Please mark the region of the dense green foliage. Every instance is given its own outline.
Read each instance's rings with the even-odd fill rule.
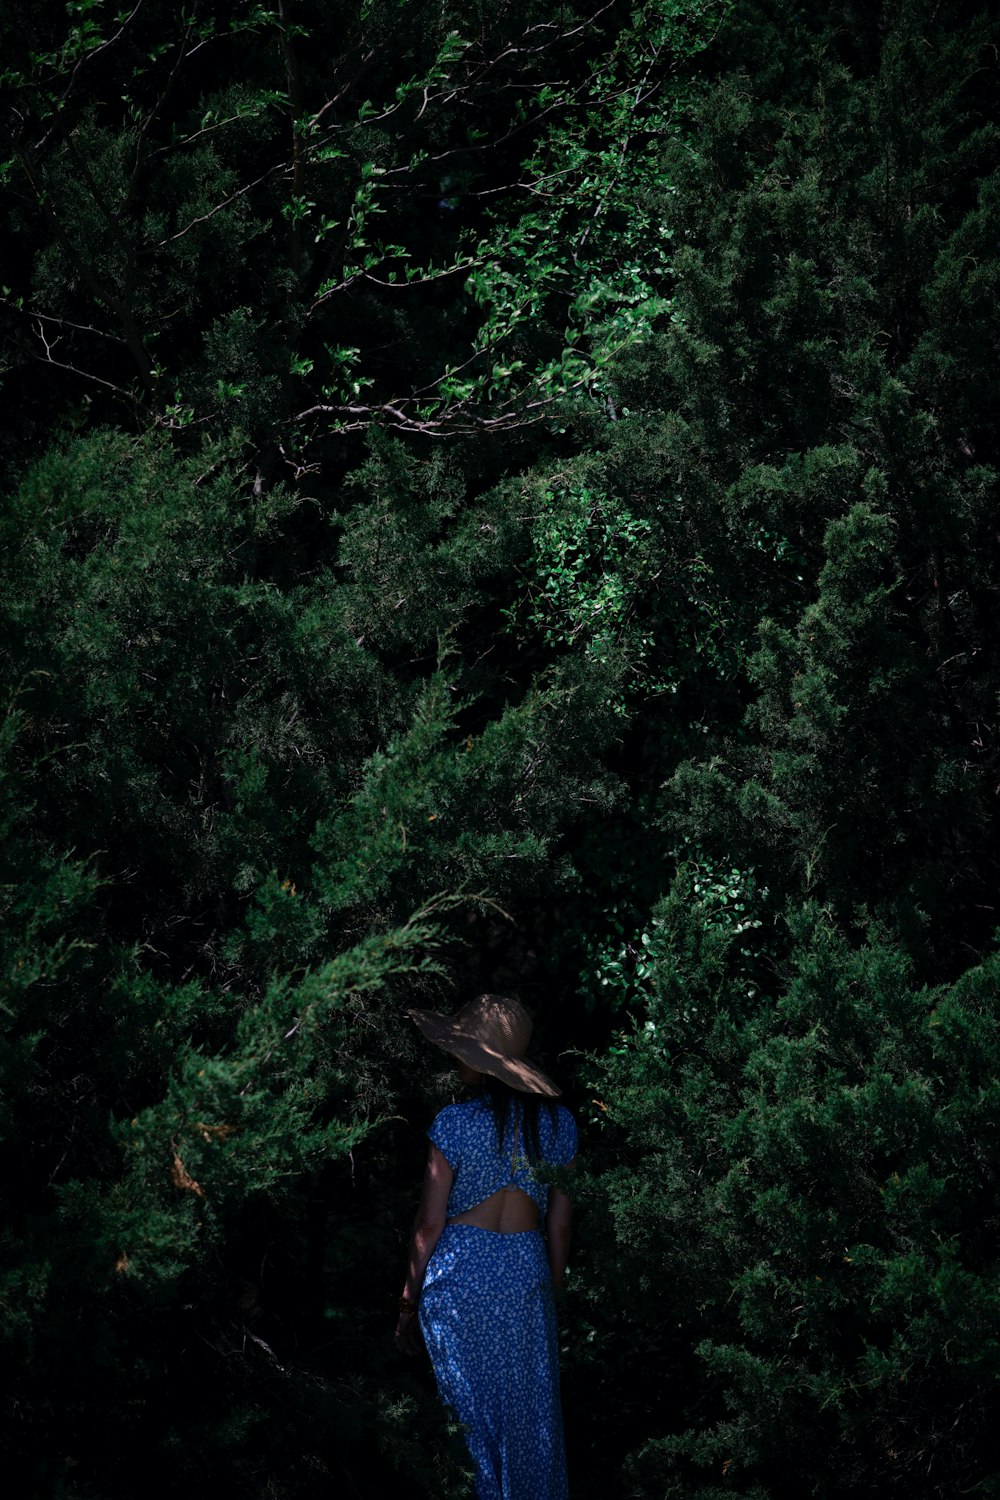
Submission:
[[[641,1401],[631,1479],[640,1494],[991,1493],[990,1398],[1000,1353],[996,1187],[998,969],[995,945],[998,644],[996,630],[996,369],[984,350],[997,286],[996,204],[1000,134],[988,118],[988,28],[976,16],[951,31],[911,4],[867,28],[833,33],[802,17],[780,36],[756,15],[730,32],[739,65],[705,86],[695,151],[682,145],[668,157],[678,233],[676,323],[621,367],[618,397],[634,414],[614,452],[634,489],[677,494],[671,515],[717,588],[712,656],[742,700],[727,725],[704,668],[696,677],[708,697],[706,751],[669,767],[655,812],[677,862],[647,930],[641,1007],[596,1080],[609,1124],[605,1166],[589,1187],[604,1272],[586,1286],[612,1358],[618,1319],[640,1319],[651,1381],[679,1392],[680,1421]]]
[[[540,1045],[584,1123],[578,1240],[563,1313],[565,1408],[575,1495],[697,1498],[1000,1493],[988,1435],[999,1356],[1000,958],[996,946],[1000,543],[996,523],[1000,156],[996,26],[978,5],[664,1],[598,9],[371,2],[114,7],[10,4],[4,54],[4,502],[0,525],[0,654],[3,664],[0,1295],[5,1445],[38,1494],[108,1500],[148,1491],[300,1497],[406,1486],[429,1497],[467,1493],[462,1454],[422,1369],[401,1368],[388,1340],[428,1117],[453,1086],[403,1016],[413,998],[448,1009],[475,987],[516,989],[536,1010]]]

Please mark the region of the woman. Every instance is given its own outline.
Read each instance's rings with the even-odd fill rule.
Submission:
[[[431,1042],[457,1058],[460,1079],[474,1091],[471,1098],[441,1110],[428,1133],[432,1142],[413,1234],[396,1335],[402,1349],[415,1352],[417,1316],[431,1358],[441,1398],[462,1423],[475,1468],[477,1500],[565,1500],[567,1485],[559,1391],[558,1354],[553,1289],[561,1285],[570,1243],[571,1205],[567,1195],[536,1180],[536,1165],[572,1166],[576,1152],[577,1128],[568,1110],[551,1102],[559,1088],[523,1057],[531,1036],[531,1019],[517,1000],[482,994],[449,1019],[429,1011],[408,1012]]]

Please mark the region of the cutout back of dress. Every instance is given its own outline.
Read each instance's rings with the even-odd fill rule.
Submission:
[[[514,1190],[532,1200],[540,1217],[547,1210],[548,1186],[538,1181],[532,1165],[522,1153],[519,1113],[513,1101],[502,1144],[498,1147],[496,1127],[489,1101],[481,1097],[450,1105],[440,1111],[428,1133],[433,1144],[442,1152],[455,1174],[447,1207],[447,1219],[454,1220],[498,1193],[509,1192],[513,1201]],[[539,1160],[557,1167],[568,1164],[576,1154],[577,1135],[575,1123],[567,1110],[559,1105],[551,1114],[546,1108],[539,1112]]]

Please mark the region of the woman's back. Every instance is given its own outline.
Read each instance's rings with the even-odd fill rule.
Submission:
[[[539,1227],[539,1216],[537,1207],[529,1197],[519,1189],[510,1187],[500,1190],[471,1209],[448,1220],[449,1224],[470,1225],[499,1233],[511,1233],[533,1231]]]
[[[499,1233],[522,1232],[536,1229],[547,1205],[549,1189],[535,1175],[536,1162],[529,1159],[522,1102],[511,1100],[501,1143],[498,1139],[495,1116],[486,1096],[446,1107],[437,1116],[428,1133],[432,1142],[443,1154],[455,1174],[447,1209],[449,1223],[469,1224]],[[538,1159],[548,1165],[566,1166],[576,1153],[576,1127],[571,1115],[563,1106],[541,1107],[538,1113]]]

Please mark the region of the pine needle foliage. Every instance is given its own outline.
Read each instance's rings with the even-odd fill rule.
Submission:
[[[661,4],[453,8],[391,3],[25,5],[14,1],[3,63],[4,431],[0,561],[2,1317],[5,1447],[39,1495],[118,1500],[143,1492],[268,1496],[469,1492],[464,1452],[422,1369],[402,1368],[388,1339],[428,1117],[454,1088],[405,1018],[414,1001],[449,1008],[472,989],[522,988],[586,1130],[574,1189],[583,1209],[561,1332],[573,1494],[759,1500],[1000,1492],[989,1432],[998,1345],[996,1194],[1000,990],[996,940],[998,738],[996,228],[1000,191],[996,21],[975,2]]]
[[[552,884],[547,860],[582,800],[613,795],[599,760],[613,717],[595,718],[587,756],[564,727],[598,687],[570,662],[504,704],[446,642],[478,595],[472,583],[404,615],[421,670],[399,671],[400,639],[379,637],[378,604],[359,603],[372,568],[338,544],[346,529],[329,508],[327,563],[306,574],[272,565],[306,501],[280,486],[263,492],[220,448],[179,455],[166,436],[95,431],[52,448],[23,474],[3,513],[2,648],[8,692],[4,722],[3,1291],[8,1443],[39,1492],[131,1493],[154,1456],[168,1486],[279,1485],[283,1493],[309,1494],[362,1473],[414,1473],[428,1493],[456,1493],[464,1484],[460,1443],[440,1415],[423,1417],[419,1443],[405,1431],[420,1389],[391,1366],[391,1349],[360,1353],[358,1340],[386,1330],[417,1164],[402,1185],[390,1143],[407,1061],[417,1050],[400,1001],[440,989],[469,916],[503,922],[499,898]],[[402,519],[414,510],[400,465],[381,566],[429,565]],[[466,516],[422,539],[425,553],[461,547]],[[362,1180],[355,1186],[355,1155],[371,1136]],[[277,1430],[265,1419],[274,1400],[286,1415]],[[191,1411],[164,1393],[190,1389]]]
[[[864,14],[841,7],[745,6],[718,40],[725,56],[694,108],[692,137],[666,150],[677,285],[669,326],[619,363],[613,396],[621,414],[605,462],[632,512],[652,492],[661,536],[686,537],[718,600],[713,650],[696,677],[703,746],[691,754],[679,732],[665,742],[658,820],[674,865],[633,941],[628,1021],[591,1072],[596,1162],[586,1187],[594,1272],[578,1289],[586,1338],[575,1342],[581,1385],[595,1378],[607,1398],[638,1356],[644,1375],[625,1407],[628,1493],[679,1497],[993,1493],[998,1482],[989,1434],[1000,1334],[994,1201],[1000,992],[995,930],[998,651],[988,604],[997,573],[995,363],[984,354],[999,260],[992,225],[1000,142],[987,92],[996,79],[995,25],[982,9],[901,4]],[[669,650],[686,615],[663,609],[655,636]],[[616,1440],[603,1428],[589,1438],[594,1456]]]

